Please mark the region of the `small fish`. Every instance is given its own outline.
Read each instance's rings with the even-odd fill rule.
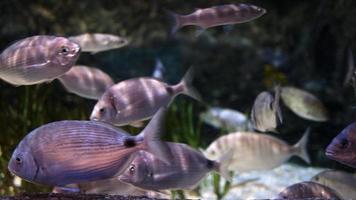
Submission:
[[[323,122],[328,120],[328,112],[326,108],[320,100],[312,94],[306,91],[293,87],[282,87],[281,98],[285,105],[294,112],[298,116],[308,120]]]
[[[194,12],[190,14],[186,15],[179,15],[169,11],[167,11],[173,19],[173,23],[172,34],[182,27],[189,25],[193,25],[201,27],[204,30],[208,28],[223,25],[228,25],[242,23],[250,21],[259,17],[266,13],[266,10],[262,8],[249,4],[224,4],[226,5],[215,6],[210,8],[198,9]]]
[[[306,199],[313,198],[335,200],[340,200],[342,199],[338,193],[337,195],[337,192],[330,188],[326,186],[319,184],[320,183],[311,182],[305,181],[307,182],[302,182],[291,185],[286,188],[281,192],[279,193],[277,198],[275,199]]]
[[[169,164],[161,161],[151,154],[143,152],[136,156],[128,168],[123,174],[119,175],[119,180],[144,189],[156,191],[158,190],[187,189],[192,189],[196,187],[205,175],[211,171],[216,171],[224,176],[228,180],[232,180],[226,168],[225,161],[228,158],[229,154],[222,158],[221,162],[212,161],[204,157],[202,153],[193,149],[185,144],[166,142],[165,145],[167,145],[170,150],[172,156]]]
[[[164,80],[164,75],[165,71],[166,71],[164,66],[160,59],[158,58],[157,57],[154,70],[152,74],[152,78],[153,77],[159,80]]]
[[[206,123],[216,128],[221,128],[231,132],[234,131],[244,131],[249,130],[250,124],[250,122],[246,116],[246,115],[238,111],[232,109],[217,107],[211,107],[206,111],[200,114],[200,118]]]
[[[275,168],[287,161],[290,157],[294,155],[298,156],[308,163],[310,162],[306,147],[309,133],[309,129],[307,129],[302,138],[295,145],[291,146],[285,142],[270,135],[251,132],[238,132],[232,133],[222,136],[210,144],[204,153],[208,159],[215,160],[231,150],[232,154],[228,169],[232,171],[245,172],[256,170],[267,170]]]
[[[311,179],[311,181],[321,184],[333,189],[340,194],[343,199],[354,199],[356,196],[356,176],[350,173],[345,172],[341,171],[331,170],[327,170],[318,174]]]
[[[94,54],[99,52],[120,48],[126,46],[129,42],[129,40],[125,38],[114,35],[109,34],[95,33],[85,33],[85,34],[74,36],[69,37],[70,40],[80,45],[81,48],[83,52],[90,52]]]
[[[89,119],[94,120],[102,121],[113,124],[117,126],[121,126],[129,124],[134,125],[149,118],[162,106],[166,106],[179,94],[185,94],[199,100],[200,98],[198,94],[191,85],[192,79],[192,68],[185,75],[180,83],[172,86],[153,78],[136,78],[123,81],[114,85],[104,93],[95,106]]]
[[[354,122],[346,127],[346,128],[342,130],[342,132],[337,135],[328,146],[326,150],[326,156],[333,160],[335,160],[339,162],[354,168],[356,168],[356,142],[355,144],[356,138],[356,122]]]
[[[16,42],[3,51],[0,56],[0,78],[9,83],[17,86],[37,84],[51,81],[67,72],[75,63],[80,55],[81,49],[77,44],[63,37],[50,36],[44,35],[37,35],[39,36],[34,36],[23,39]]]
[[[54,122],[41,126],[30,133],[21,141],[15,150],[9,162],[8,168],[10,172],[30,182],[46,185],[55,186],[64,186],[68,184],[87,182],[110,178],[117,174],[121,174],[130,164],[134,154],[140,150],[151,152],[159,159],[162,159],[165,163],[169,160],[167,152],[158,137],[161,129],[159,125],[164,118],[165,109],[160,109],[141,133],[136,136],[129,136],[127,133],[108,124],[94,121],[78,121],[72,120]]]
[[[278,125],[278,119],[281,124],[283,120],[282,115],[279,104],[280,95],[281,91],[279,86],[278,85],[275,89],[275,97],[272,96],[269,92],[265,91],[261,93],[256,97],[251,113],[251,117],[252,125],[254,129],[262,132],[267,132],[269,131],[278,133],[279,132],[275,129]]]
[[[73,67],[62,76],[58,78],[58,79],[66,89],[70,92],[78,95],[85,98],[98,100],[107,89],[114,84],[114,83],[110,76],[97,68],[90,67],[79,65]]]

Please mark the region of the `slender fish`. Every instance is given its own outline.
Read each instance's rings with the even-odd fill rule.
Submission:
[[[259,17],[266,13],[265,9],[249,4],[244,4],[228,4],[201,9],[196,9],[196,11],[190,14],[186,15],[180,15],[167,11],[172,16],[173,20],[173,24],[172,33],[174,33],[182,27],[189,25],[193,25],[201,27],[202,29],[206,29],[212,27],[223,25],[228,25],[242,23],[250,21]]]
[[[167,145],[172,156],[169,164],[163,162],[150,153],[142,152],[134,159],[127,170],[123,174],[119,175],[119,179],[122,181],[144,189],[158,191],[156,190],[177,189],[191,189],[195,188],[206,174],[211,171],[216,171],[224,176],[228,180],[232,180],[226,168],[225,161],[228,158],[229,154],[225,155],[220,162],[213,161],[208,159],[201,153],[184,144],[167,142],[164,144]]]
[[[114,83],[110,76],[104,72],[97,68],[90,67],[79,65],[73,66],[70,70],[60,77],[58,79],[67,90],[68,91],[82,97],[90,99],[94,99],[98,100],[107,89],[114,84]]]
[[[37,35],[39,36],[34,36],[23,39],[16,42],[3,51],[0,56],[0,78],[7,82],[17,86],[22,85],[31,85],[51,81],[67,72],[76,62],[80,54],[80,47],[75,43],[63,37],[50,36],[44,35]]]
[[[68,184],[87,182],[111,178],[117,174],[121,174],[127,168],[131,162],[134,154],[140,150],[144,150],[152,153],[159,159],[168,162],[167,152],[161,142],[158,138],[161,130],[160,124],[164,117],[164,109],[160,109],[141,133],[136,136],[130,136],[125,132],[110,125],[104,123],[92,121],[63,121],[53,122],[42,126],[34,130],[26,136],[19,144],[15,150],[9,162],[8,168],[10,172],[30,182],[46,185],[57,186],[64,186]]]
[[[231,150],[232,154],[228,169],[233,171],[246,172],[256,170],[268,170],[279,166],[288,160],[291,156],[295,155],[298,156],[308,163],[310,162],[306,147],[309,133],[309,129],[307,129],[302,138],[295,145],[291,146],[285,142],[269,135],[250,132],[240,132],[232,133],[222,136],[210,144],[204,153],[209,159],[215,160]]]
[[[162,106],[166,106],[179,94],[185,94],[196,99],[201,99],[191,84],[192,80],[192,70],[190,69],[183,78],[181,82],[172,86],[153,78],[136,78],[123,81],[116,84],[111,87],[104,93],[95,106],[91,114],[90,119],[93,120],[103,121],[109,123],[119,126],[130,124],[131,125],[136,126],[142,121],[148,119]]]

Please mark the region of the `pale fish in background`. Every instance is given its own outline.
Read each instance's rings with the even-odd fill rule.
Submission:
[[[184,76],[181,82],[175,85],[169,85],[166,83],[153,78],[136,78],[123,81],[114,85],[107,90],[98,101],[91,114],[90,119],[93,120],[103,121],[114,125],[121,126],[129,124],[133,126],[139,126],[141,122],[148,119],[162,106],[167,106],[178,94],[184,94],[194,98],[200,100],[200,97],[196,91],[192,86],[192,67]]]
[[[326,108],[320,100],[312,94],[306,91],[293,87],[282,87],[281,96],[282,100],[287,107],[294,112],[298,116],[308,120],[323,122],[328,120],[328,112]]]
[[[275,96],[273,97],[270,93],[266,91],[262,92],[256,97],[251,113],[251,119],[252,125],[254,129],[263,132],[267,132],[269,131],[279,133],[276,129],[278,125],[278,123],[282,123],[282,121],[283,121],[279,103],[281,90],[279,86],[275,86]]]
[[[78,44],[79,44],[82,49],[82,52],[87,52],[96,53],[109,50],[120,48],[125,46],[128,45],[129,41],[128,39],[114,35],[109,34],[97,33],[86,33],[81,35],[73,36],[69,37],[68,39]]]
[[[340,195],[334,190],[326,186],[319,184],[320,183],[311,182],[305,181],[307,182],[302,182],[294,184],[286,188],[281,192],[279,193],[277,198],[276,199],[311,199],[315,198],[319,199],[340,200],[342,199]]]
[[[220,128],[226,130],[230,132],[239,131],[246,131],[251,129],[251,125],[246,115],[236,110],[231,109],[227,108],[217,107],[210,107],[208,110],[200,114],[200,116],[201,120],[210,125],[216,128]]]
[[[23,39],[16,42],[3,51],[0,56],[0,79],[1,79],[16,86],[37,84],[51,81],[67,72],[76,62],[81,52],[79,45],[63,37],[50,36],[44,35],[37,35],[39,36],[34,36]]]
[[[163,64],[159,58],[156,58],[154,72],[153,70],[152,77],[153,77],[159,80],[164,80],[164,74],[166,70]]]
[[[205,176],[209,172],[214,171],[218,172],[228,180],[231,181],[231,178],[226,168],[226,161],[231,156],[230,152],[220,158],[219,162],[207,159],[202,153],[192,148],[185,144],[177,143],[165,142],[165,144],[170,150],[171,156],[170,163],[165,163],[158,159],[152,154],[141,152],[137,155],[128,168],[123,174],[119,175],[119,180],[144,189],[158,191],[156,190],[189,189],[194,189]]]
[[[141,150],[147,151],[153,153],[157,159],[161,159],[165,162],[169,162],[168,152],[159,139],[159,136],[162,131],[161,123],[163,122],[164,118],[165,109],[160,109],[139,135],[135,136],[131,136],[121,130],[114,127],[108,124],[94,121],[78,121],[72,120],[54,122],[41,126],[30,133],[21,141],[13,153],[8,165],[8,168],[11,173],[33,183],[54,186],[66,186],[67,184],[87,182],[110,178],[125,171],[131,162],[135,153]]]
[[[259,17],[266,13],[265,9],[249,4],[244,4],[228,4],[201,9],[196,9],[196,11],[190,14],[186,15],[179,15],[169,11],[168,12],[173,19],[173,27],[171,32],[174,33],[179,29],[184,26],[193,25],[198,26],[204,30],[205,29],[212,27],[224,25],[228,25],[242,23],[250,21]]]
[[[353,174],[341,171],[331,170],[326,170],[314,176],[311,180],[312,181],[326,186],[333,189],[340,194],[343,199],[351,199],[356,198],[356,176]]]
[[[98,100],[106,90],[108,88],[114,84],[114,83],[110,76],[104,72],[97,68],[90,67],[79,65],[73,67],[61,77],[57,78],[65,88],[69,92],[73,93],[85,98]]]
[[[296,144],[292,146],[277,138],[269,135],[251,132],[241,132],[231,133],[220,137],[209,145],[207,149],[204,152],[207,158],[214,160],[225,154],[231,150],[232,154],[228,169],[232,171],[243,172],[247,172],[255,170],[267,170],[275,168],[287,161],[292,156],[297,156],[303,159],[306,163],[311,163],[306,148],[309,132],[308,128],[301,139]]]

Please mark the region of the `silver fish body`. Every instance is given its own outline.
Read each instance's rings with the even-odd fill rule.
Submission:
[[[282,87],[281,96],[282,100],[287,107],[291,110],[297,115],[305,119],[315,121],[323,122],[328,120],[328,112],[326,108],[322,102],[316,97],[312,94],[306,91],[293,87]]]
[[[325,199],[340,200],[342,199],[338,193],[334,190],[326,186],[317,183],[311,182],[302,182],[300,183],[294,184],[286,188],[281,192],[279,193],[277,198],[275,199],[303,199],[316,198]]]
[[[189,70],[180,83],[176,85],[172,86],[153,78],[136,78],[123,81],[114,85],[107,90],[98,101],[93,110],[90,117],[91,120],[95,120],[104,121],[119,126],[130,124],[148,119],[162,106],[166,106],[173,100],[175,96],[182,93],[198,99],[200,99],[191,85],[191,71]]]
[[[220,137],[209,145],[204,153],[207,158],[214,160],[220,157],[230,151],[232,151],[232,155],[228,167],[229,170],[240,172],[247,172],[255,170],[268,170],[279,166],[288,160],[291,156],[296,155],[300,157],[308,163],[310,162],[306,149],[307,138],[309,134],[309,130],[307,130],[299,142],[292,146],[281,140],[269,135],[250,132],[237,132],[228,134]]]
[[[228,177],[228,175],[224,168],[224,165],[214,161],[205,158],[203,154],[184,144],[167,142],[165,144],[170,151],[172,156],[169,163],[164,163],[157,159],[154,155],[141,151],[139,155],[135,157],[130,166],[123,174],[119,175],[119,179],[122,181],[144,189],[150,190],[183,189],[193,189],[207,173],[214,170],[215,171],[220,172]]]
[[[3,51],[0,56],[0,78],[7,82],[17,86],[22,85],[28,85],[37,84],[50,81],[62,75],[69,70],[75,63],[80,55],[81,49],[77,44],[63,37],[50,36],[44,35],[37,35],[39,36],[34,36],[23,39],[16,42]]]
[[[210,8],[198,9],[194,12],[190,14],[186,15],[179,15],[172,13],[174,20],[174,26],[172,32],[176,32],[180,28],[189,25],[193,25],[198,26],[204,29],[217,26],[235,24],[247,22],[257,18],[261,16],[266,13],[266,10],[262,8],[249,4],[225,4],[227,5],[214,6]]]
[[[162,108],[152,119],[142,132],[136,136],[130,136],[121,130],[104,123],[92,121],[63,121],[53,122],[42,126],[34,130],[30,133],[22,140],[13,153],[8,166],[10,172],[28,181],[41,184],[55,186],[64,186],[68,184],[87,182],[110,178],[117,174],[122,173],[128,166],[133,158],[132,155],[140,150],[150,151],[160,158],[166,161],[168,160],[160,146],[161,141],[157,140],[160,128],[158,126],[163,119],[163,112]]]
[[[324,185],[335,190],[344,199],[352,199],[356,198],[356,176],[353,174],[341,171],[331,170],[327,170],[322,172],[321,172],[313,177],[311,181]]]
[[[75,65],[70,70],[60,77],[58,79],[65,88],[70,92],[82,97],[90,99],[95,99],[95,100],[99,99],[106,90],[107,89],[114,84],[114,83],[110,76],[104,72],[99,69],[80,65]]]
[[[129,40],[125,38],[114,35],[109,34],[97,33],[86,33],[84,34],[79,35],[75,36],[72,36],[67,39],[69,39],[78,44],[79,44],[82,49],[83,52],[89,52],[96,53],[109,50],[120,48],[126,46],[129,42]]]

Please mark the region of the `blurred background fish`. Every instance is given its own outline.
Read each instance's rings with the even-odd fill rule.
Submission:
[[[114,84],[114,83],[110,76],[101,70],[97,68],[80,65],[76,65],[71,68],[68,72],[58,78],[61,83],[66,89],[67,91],[78,95],[85,98],[98,100],[107,89]]]
[[[154,70],[152,74],[152,77],[156,78],[156,79],[164,81],[164,75],[166,72],[165,66],[163,64],[161,60],[162,59],[156,58],[155,61],[155,65]]]

